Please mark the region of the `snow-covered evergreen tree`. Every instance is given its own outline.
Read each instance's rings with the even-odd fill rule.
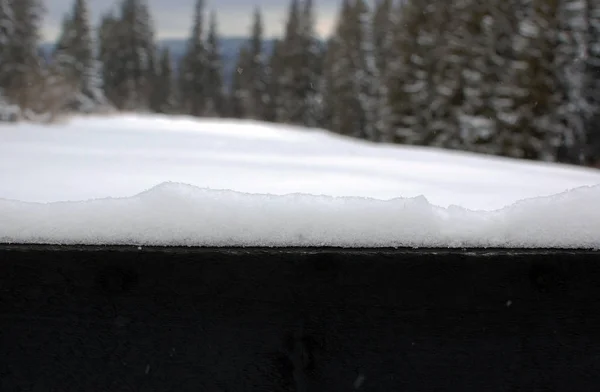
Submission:
[[[156,77],[153,83],[153,89],[152,110],[157,113],[170,114],[177,113],[177,98],[173,66],[173,60],[170,52],[168,48],[163,48],[161,51],[157,69]]]
[[[600,0],[587,0],[588,31],[587,40],[588,55],[586,60],[585,75],[586,84],[585,95],[589,110],[588,116],[586,119],[586,146],[584,152],[586,163],[600,167]]]
[[[344,1],[337,28],[328,45],[325,61],[326,68],[323,81],[325,88],[323,92],[324,114],[335,132],[346,134],[373,141],[381,140],[383,131],[378,127],[381,123],[378,117],[380,113],[380,103],[387,107],[387,100],[379,99],[382,89],[381,85],[386,82],[380,77],[376,56],[375,39],[373,32],[373,15],[364,0]]]
[[[324,100],[326,104],[327,115],[330,119],[331,128],[334,132],[359,138],[369,138],[366,121],[366,116],[364,104],[369,97],[364,97],[363,80],[370,80],[370,75],[365,75],[363,66],[364,60],[361,56],[363,55],[360,11],[355,3],[350,0],[343,0],[342,6],[335,31],[328,45],[326,59],[327,70],[325,72],[326,77],[325,81],[326,87],[324,94]]]
[[[119,16],[107,15],[103,18],[100,30],[100,57],[103,68],[103,76],[106,94],[110,100],[120,110],[144,111],[150,109],[153,88],[152,83],[156,75],[156,51],[154,36],[153,24],[146,0],[123,0]]]
[[[11,53],[10,49],[14,38],[14,16],[12,12],[12,8],[8,0],[0,0],[0,121],[7,121],[14,118],[15,107],[9,103],[5,95],[5,89],[10,86],[10,79],[11,75],[10,71]]]
[[[393,61],[393,35],[395,18],[393,14],[394,10],[394,0],[379,0],[376,5],[373,15],[372,22],[373,48],[374,52],[377,80],[377,98],[375,120],[375,125],[379,140],[385,142],[389,142],[393,141],[394,135],[394,129],[392,125],[391,107],[389,102],[389,89],[388,85],[390,74],[389,64]]]
[[[300,88],[304,91],[301,102],[303,106],[301,123],[305,126],[310,127],[315,127],[319,125],[321,118],[322,97],[320,94],[319,84],[321,80],[322,70],[323,51],[315,29],[314,4],[313,0],[304,0],[301,17],[300,26],[300,38],[302,45],[302,64],[300,70],[299,80]]]
[[[279,49],[279,59],[281,63],[282,71],[279,82],[281,93],[280,122],[309,126],[314,126],[318,123],[320,100],[318,93],[318,86],[320,74],[320,49],[315,34],[312,1],[308,0],[301,4],[296,0],[292,0],[286,26],[284,38]]]
[[[117,16],[111,13],[102,16],[98,33],[99,49],[99,57],[101,65],[101,75],[103,82],[103,91],[109,101],[119,109],[123,107],[121,94],[122,86],[127,79],[125,63],[126,64],[125,52],[123,49],[123,45],[125,38],[123,25]]]
[[[334,117],[337,101],[335,88],[336,66],[337,61],[336,54],[338,53],[337,38],[335,35],[329,39],[325,47],[325,53],[323,61],[323,73],[322,78],[319,84],[320,94],[322,98],[321,119],[320,126],[325,129],[334,130]],[[339,134],[339,129],[335,129],[336,130]]]
[[[207,51],[205,46],[204,23],[204,0],[197,0],[194,12],[194,18],[191,35],[188,40],[186,51],[180,67],[180,86],[182,105],[184,112],[196,116],[202,116],[205,110],[206,86],[206,79],[208,64],[208,60]]]
[[[448,29],[448,38],[446,42],[448,46],[446,89],[439,92],[447,97],[453,122],[448,127],[447,132],[440,131],[443,146],[477,152],[498,153],[496,142],[497,131],[492,99],[494,86],[497,82],[497,71],[492,63],[495,52],[493,30],[495,21],[492,15],[493,1],[484,3],[474,0],[463,0],[454,2],[451,9],[454,27]]]
[[[356,0],[356,9],[358,28],[358,39],[356,56],[359,67],[357,71],[356,77],[359,83],[359,96],[362,110],[364,114],[364,132],[368,140],[373,141],[381,141],[387,132],[388,125],[384,123],[387,117],[388,107],[386,81],[386,76],[383,69],[378,66],[378,50],[376,46],[376,40],[373,23],[375,12],[370,10],[365,0]]]
[[[128,110],[147,110],[149,106],[149,99],[152,89],[151,83],[155,73],[155,57],[156,53],[152,23],[149,10],[145,0],[124,0],[122,7],[121,24],[127,41],[123,42],[125,55],[125,66],[127,71],[125,87],[123,91],[124,103],[124,108]]]
[[[246,116],[244,103],[246,99],[246,92],[243,86],[243,76],[245,64],[249,63],[249,52],[247,46],[242,46],[239,51],[237,58],[236,64],[232,72],[230,89],[229,91],[227,116],[235,118],[245,118]]]
[[[10,76],[5,92],[11,101],[24,109],[33,109],[39,98],[32,88],[39,84],[42,73],[41,66],[41,58],[39,54],[40,34],[40,28],[44,10],[39,0],[20,0],[8,3],[12,6],[12,12],[14,20],[12,40],[9,46],[10,60],[7,64],[7,71]]]
[[[561,0],[556,8],[557,16],[557,22],[558,44],[556,56],[556,66],[561,88],[564,92],[560,109],[560,114],[565,125],[564,130],[559,139],[561,149],[568,153],[558,158],[575,163],[582,163],[585,159],[584,147],[587,143],[586,126],[587,119],[591,116],[591,109],[587,101],[586,92],[588,81],[586,77],[586,65],[588,53],[588,0]]]
[[[390,89],[390,101],[392,116],[392,126],[394,130],[394,142],[404,144],[423,144],[426,137],[427,126],[430,122],[430,91],[432,87],[429,77],[432,65],[439,59],[433,57],[436,45],[435,26],[432,26],[431,12],[435,5],[414,0],[410,0],[399,4],[396,13],[398,20],[394,25],[394,40],[393,49],[394,57],[390,64],[390,75],[388,85]]]
[[[301,18],[298,0],[291,0],[284,36],[280,49],[280,56],[282,67],[282,71],[279,83],[281,87],[281,116],[278,120],[284,123],[288,123],[301,124],[302,118],[302,114],[301,110],[303,97],[303,93],[298,85],[298,81],[300,72],[302,51],[302,43],[300,37],[300,28]]]
[[[496,140],[501,149],[500,154],[520,158],[548,160],[554,160],[561,135],[566,130],[561,122],[560,106],[563,98],[563,91],[559,82],[556,58],[558,20],[557,15],[558,3],[542,0],[524,0],[515,10],[518,23],[518,29],[513,39],[513,57],[507,64],[506,70],[507,78],[503,80],[506,93],[502,96],[509,103],[498,114],[499,133]]]
[[[204,116],[217,117],[224,115],[224,95],[222,69],[222,62],[217,29],[217,22],[216,15],[213,11],[210,18],[208,34],[206,42],[206,54],[207,58],[206,79],[206,84],[205,88],[206,94]]]
[[[279,122],[284,116],[282,112],[283,107],[282,98],[282,84],[283,67],[281,51],[282,45],[280,39],[275,39],[272,45],[272,49],[266,69],[267,87],[267,104],[265,110],[265,120],[272,122]]]
[[[267,68],[263,44],[263,24],[260,9],[255,9],[254,17],[250,39],[246,44],[248,53],[247,60],[247,64],[239,64],[240,68],[244,71],[239,74],[241,86],[240,96],[243,102],[245,117],[257,120],[262,120],[266,119],[266,112],[268,103],[266,74]]]
[[[88,112],[93,111],[106,104],[106,100],[104,96],[101,69],[95,53],[95,45],[90,24],[88,6],[86,0],[75,0],[72,12],[65,19],[62,30],[54,54],[54,65],[65,78],[75,86],[75,95],[68,102],[71,109]]]
[[[0,89],[6,88],[10,79],[11,48],[14,41],[15,25],[14,15],[13,14],[11,5],[9,0],[0,0]]]

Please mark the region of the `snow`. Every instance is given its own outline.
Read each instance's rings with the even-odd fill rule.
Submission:
[[[15,243],[243,246],[310,246],[511,247],[600,248],[600,174],[598,170],[506,159],[415,147],[377,145],[336,136],[320,131],[257,123],[141,115],[123,115],[111,117],[78,117],[56,125],[0,124],[0,242]]]

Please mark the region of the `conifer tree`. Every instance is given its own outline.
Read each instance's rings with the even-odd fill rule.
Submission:
[[[393,49],[394,56],[390,66],[390,76],[388,80],[390,107],[394,133],[393,138],[394,142],[404,144],[423,144],[427,129],[426,124],[430,122],[430,113],[429,108],[431,84],[429,78],[431,65],[434,60],[431,55],[435,47],[435,37],[431,14],[432,6],[415,0],[410,0],[399,4],[395,12],[399,17],[399,21],[394,26]]]
[[[14,36],[15,23],[11,5],[8,0],[0,0],[0,121],[16,120],[17,108],[10,104],[5,92],[6,88],[10,87],[11,71],[10,73],[11,63],[11,45],[13,44]]]
[[[329,43],[326,61],[328,69],[325,74],[327,89],[325,101],[326,114],[335,132],[341,133],[373,141],[378,141],[382,139],[381,123],[377,117],[380,113],[379,105],[387,105],[387,98],[383,93],[381,85],[385,82],[379,73],[376,59],[375,40],[372,29],[373,15],[363,0],[343,1],[337,28],[333,38]]]
[[[10,99],[23,109],[33,109],[33,101],[38,100],[32,88],[38,85],[42,76],[41,59],[39,54],[40,32],[39,34],[43,13],[42,4],[37,0],[21,0],[8,3],[12,5],[12,12],[14,19],[13,39],[9,47],[11,61],[8,66],[10,77],[6,91]]]
[[[191,36],[189,37],[185,54],[182,60],[180,72],[180,86],[182,105],[184,112],[196,116],[201,116],[205,113],[206,97],[206,79],[208,64],[208,59],[204,36],[204,0],[197,0],[195,5],[193,26]]]
[[[354,13],[356,14],[355,18],[353,22],[356,26],[356,39],[355,50],[353,54],[356,68],[354,77],[356,80],[362,119],[361,130],[367,140],[374,141],[378,141],[382,139],[383,130],[378,118],[380,108],[385,109],[386,102],[380,98],[384,81],[377,65],[376,57],[375,40],[373,33],[372,14],[368,6],[364,0],[356,0]]]
[[[206,78],[206,84],[205,88],[206,94],[206,99],[204,112],[204,116],[217,117],[224,115],[224,92],[223,87],[222,64],[217,27],[216,13],[212,12],[210,17],[209,28],[206,44],[207,59]]]
[[[394,15],[394,0],[378,0],[374,9],[372,21],[372,28],[373,42],[376,61],[378,69],[385,69],[387,66],[392,55],[393,34],[393,28],[395,20]]]
[[[102,71],[101,75],[104,85],[104,93],[108,100],[119,109],[123,107],[121,94],[122,86],[126,80],[125,55],[123,48],[123,43],[125,39],[123,26],[118,17],[111,13],[102,16],[98,33],[99,49],[99,57],[102,67]]]
[[[600,167],[600,0],[587,0],[587,12],[588,18],[587,25],[588,29],[587,40],[588,55],[585,64],[585,97],[589,110],[585,125],[586,129],[586,146],[584,150],[585,163]]]
[[[335,35],[328,40],[325,49],[325,53],[323,61],[323,71],[322,78],[319,85],[322,100],[321,119],[320,126],[325,129],[337,131],[339,134],[339,129],[334,128],[334,116],[338,97],[336,97],[336,56],[338,52],[337,39]]]
[[[411,60],[426,73],[420,80],[425,90],[410,96],[413,100],[413,109],[421,114],[421,125],[418,144],[440,147],[459,148],[461,144],[457,111],[463,103],[464,84],[460,72],[465,55],[454,52],[451,47],[449,32],[460,24],[460,1],[454,2],[445,2],[426,8],[427,27],[417,34],[418,39],[428,41],[432,44],[428,52],[421,52],[422,48],[416,48],[419,54]],[[426,95],[427,101],[422,100]]]
[[[246,117],[244,101],[246,101],[246,91],[243,87],[243,76],[245,64],[249,63],[249,55],[248,48],[244,46],[241,46],[237,58],[236,64],[232,71],[231,83],[228,100],[228,115],[229,117],[241,119]]]
[[[444,56],[437,69],[440,79],[435,80],[437,100],[445,116],[437,119],[439,125],[432,130],[437,138],[436,142],[439,146],[480,152],[497,153],[494,141],[496,136],[496,126],[495,115],[492,108],[492,88],[495,83],[490,54],[494,52],[493,48],[491,2],[484,3],[472,0],[464,0],[449,4],[447,17],[451,20],[451,27],[447,28],[444,41]]]
[[[267,91],[266,68],[263,44],[263,27],[262,18],[259,8],[254,11],[254,17],[250,39],[246,44],[248,55],[246,64],[238,64],[243,72],[239,74],[241,86],[240,94],[243,102],[245,118],[259,120],[263,120],[266,118],[267,98]]]
[[[302,92],[297,85],[300,72],[299,69],[301,62],[300,57],[302,56],[301,49],[302,45],[300,41],[299,28],[300,30],[300,13],[298,0],[291,0],[290,7],[283,40],[280,49],[280,57],[282,65],[282,72],[279,83],[281,87],[281,117],[279,120],[284,123],[300,124],[302,115],[300,111],[301,103],[303,96]]]
[[[177,112],[177,99],[173,67],[173,60],[168,47],[161,50],[156,77],[154,83],[152,106],[154,112],[166,114],[172,114]]]
[[[11,72],[10,74],[12,59],[11,47],[14,42],[15,23],[13,11],[9,0],[0,0],[0,93],[3,94],[3,90],[9,87],[10,77],[11,79]]]
[[[126,81],[123,92],[125,99],[125,108],[131,110],[147,110],[149,106],[149,97],[152,91],[151,82],[154,78],[155,68],[155,52],[154,35],[148,7],[145,0],[124,0],[122,7],[121,26],[127,40],[123,43],[125,55],[125,66],[127,70]]]
[[[374,11],[372,21],[372,27],[373,50],[375,61],[375,65],[377,72],[377,87],[376,120],[375,126],[380,140],[386,142],[391,142],[394,138],[394,130],[392,126],[392,122],[391,109],[389,101],[389,89],[388,84],[390,76],[390,65],[393,60],[393,38],[394,24],[397,20],[394,16],[394,0],[379,0]]]
[[[318,86],[320,74],[320,50],[315,34],[312,1],[308,0],[301,4],[296,0],[292,0],[287,21],[284,38],[279,49],[279,53],[282,71],[279,82],[281,94],[280,120],[286,123],[309,126],[315,126],[320,115],[318,111],[320,104],[320,99],[318,95]]]
[[[350,0],[343,0],[335,31],[328,44],[326,59],[327,68],[326,72],[324,100],[332,132],[360,138],[365,136],[361,128],[362,124],[361,115],[362,114],[355,77],[356,65],[353,61],[357,59],[353,53],[357,44],[353,30],[357,27],[353,20],[355,16],[355,10]]]
[[[97,106],[106,104],[102,88],[102,80],[99,64],[96,58],[95,49],[95,44],[92,34],[87,3],[85,0],[75,0],[72,12],[64,21],[63,28],[54,53],[54,63],[58,70],[69,82],[74,84],[76,94],[71,100],[70,104],[74,110],[93,111]]]
[[[589,42],[588,37],[589,31],[588,0],[553,0],[559,4],[555,6],[557,22],[554,28],[558,39],[556,50],[556,65],[560,86],[564,93],[560,107],[560,113],[566,126],[560,136],[560,146],[563,151],[569,151],[563,156],[559,157],[560,160],[566,160],[573,163],[581,163],[585,161],[585,154],[584,147],[587,143],[586,122],[591,115],[591,111],[586,94],[587,87],[589,82],[586,77],[586,58],[589,52]],[[547,1],[538,7],[550,7],[553,2]]]
[[[156,76],[155,48],[153,25],[148,7],[145,0],[122,0],[119,16],[107,15],[103,18],[100,30],[100,57],[103,67],[103,73],[106,95],[117,108],[123,110],[143,111],[151,109],[152,83]]]
[[[281,122],[284,117],[282,112],[283,108],[282,99],[282,83],[283,67],[281,51],[282,43],[279,39],[274,39],[272,46],[272,50],[268,61],[267,72],[267,97],[268,95],[267,105],[265,109],[265,120],[272,122]]]
[[[506,74],[509,78],[503,81],[506,94],[502,95],[511,105],[496,114],[499,120],[499,128],[496,140],[501,155],[519,158],[549,160],[555,160],[556,150],[560,142],[559,136],[566,131],[561,121],[560,106],[564,96],[559,81],[559,71],[556,67],[557,27],[557,2],[547,2],[543,0],[533,0],[521,3],[515,10],[518,28],[513,40],[513,58],[507,63]]]
[[[300,70],[300,78],[299,83],[304,93],[301,102],[303,105],[301,122],[304,126],[311,127],[317,127],[321,121],[322,96],[319,87],[322,75],[323,59],[324,54],[315,30],[314,4],[313,0],[304,0],[303,8],[301,16],[300,38],[302,45],[302,62]]]

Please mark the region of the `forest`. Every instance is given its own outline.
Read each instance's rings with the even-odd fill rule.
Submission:
[[[91,21],[87,0],[76,0],[63,22],[62,30],[52,53],[46,57],[40,50],[44,5],[42,0],[0,0],[0,121],[52,121],[74,113],[104,114],[117,111],[247,119],[321,128],[340,134],[373,142],[429,146],[511,157],[600,167],[600,0],[454,0],[430,2],[419,0],[342,0],[334,32],[324,40],[315,32],[317,14],[314,0],[291,0],[283,35],[266,51],[261,10],[257,8],[247,21],[252,21],[246,44],[240,49],[232,75],[224,75],[217,13],[209,9],[203,0],[195,0],[192,25],[183,58],[177,60],[157,39],[151,10],[145,0],[121,0],[117,11],[103,15],[99,21]]]

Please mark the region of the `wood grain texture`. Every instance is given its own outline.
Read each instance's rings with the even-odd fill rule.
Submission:
[[[383,391],[592,391],[600,388],[600,252],[588,251],[547,250],[351,249],[238,249],[26,246],[0,245],[0,391],[76,391],[105,392],[138,391]]]

